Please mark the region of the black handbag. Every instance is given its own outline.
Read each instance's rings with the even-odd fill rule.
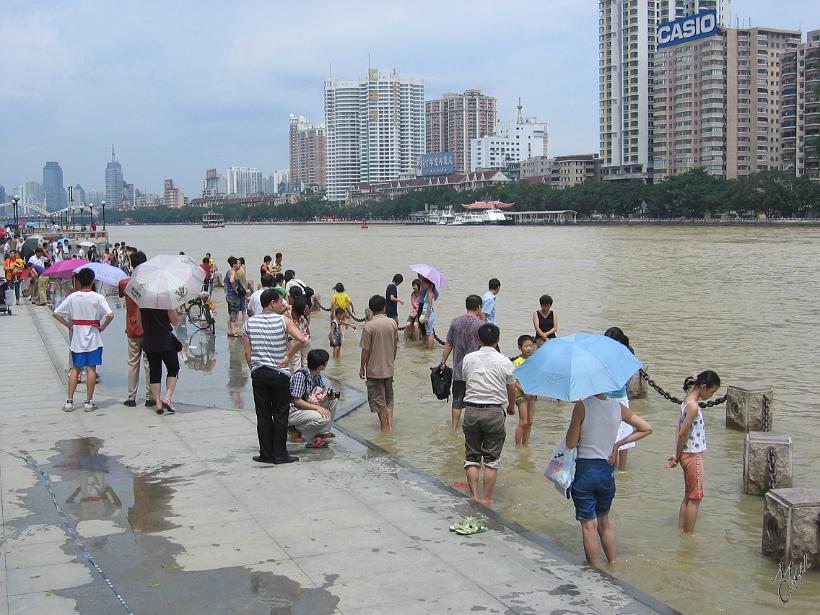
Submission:
[[[433,394],[440,400],[449,399],[451,390],[452,380],[452,370],[447,365],[431,367],[431,382]]]

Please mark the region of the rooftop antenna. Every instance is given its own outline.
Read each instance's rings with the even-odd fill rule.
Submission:
[[[524,124],[523,120],[522,107],[521,97],[519,97],[518,100],[517,111],[518,109],[517,118],[517,123],[520,124]]]
[[[116,160],[115,155],[114,145],[112,143],[112,161],[115,160]]]

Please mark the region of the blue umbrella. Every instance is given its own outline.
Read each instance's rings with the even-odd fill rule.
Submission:
[[[525,393],[569,401],[579,400],[595,395],[621,389],[642,365],[624,345],[603,335],[578,334],[554,339],[545,344],[514,372]]]

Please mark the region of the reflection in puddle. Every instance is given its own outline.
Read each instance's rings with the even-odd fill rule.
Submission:
[[[56,445],[59,454],[51,459],[49,473],[60,476],[62,480],[53,484],[58,500],[64,502],[62,508],[75,524],[83,521],[96,520],[111,520],[121,527],[143,532],[155,532],[178,527],[168,519],[173,516],[169,505],[174,491],[170,486],[180,480],[159,476],[178,466],[166,466],[145,474],[135,475],[116,459],[100,452],[103,443],[99,438],[89,437],[59,441]]]

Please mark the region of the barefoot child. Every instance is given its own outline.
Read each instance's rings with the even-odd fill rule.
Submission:
[[[410,310],[404,330],[404,336],[405,342],[412,341],[417,341],[419,338],[418,314],[419,306],[420,281],[417,278],[411,281],[412,291],[410,297]]]
[[[351,328],[355,330],[355,326],[346,322],[346,312],[342,307],[337,307],[334,312],[334,317],[331,322],[329,338],[333,358],[339,358],[343,339],[342,328]]]
[[[713,371],[707,370],[695,376],[686,378],[683,389],[689,393],[681,405],[676,437],[676,447],[674,456],[669,458],[666,467],[672,468],[679,464],[683,467],[685,492],[679,511],[679,533],[693,534],[700,503],[704,495],[704,466],[703,459],[706,448],[706,438],[704,422],[699,402],[710,399],[720,386],[720,377]]]
[[[536,396],[525,394],[518,383],[516,389],[516,404],[519,414],[519,421],[515,433],[515,446],[528,446],[528,443],[533,422]],[[523,364],[533,353],[535,349],[535,343],[533,337],[529,335],[523,335],[518,338],[518,345],[521,355],[512,362],[516,368]]]

